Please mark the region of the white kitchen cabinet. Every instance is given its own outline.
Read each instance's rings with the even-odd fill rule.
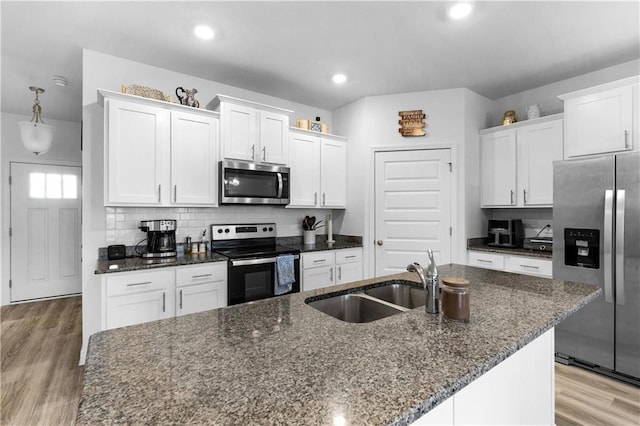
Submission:
[[[638,105],[638,91],[640,76],[634,77],[559,96],[564,101],[565,121],[565,133],[566,137],[564,155],[566,159],[588,155],[635,150],[638,150],[638,116],[640,112]]]
[[[121,273],[105,276],[102,282],[103,308],[102,329],[109,329],[172,317],[175,315],[174,304],[175,272],[171,269],[161,271],[142,271]]]
[[[530,275],[552,278],[552,259],[529,256],[523,256],[508,254],[502,254],[490,252],[468,250],[468,265],[488,269],[492,269]]]
[[[322,208],[346,208],[346,143],[342,141],[329,139],[325,138],[321,138],[320,163],[320,184],[321,198],[320,203]]]
[[[480,140],[481,146],[481,165],[482,203],[483,207],[512,206],[516,205],[516,133],[515,129],[509,129],[488,134],[482,135]]]
[[[210,116],[176,111],[171,111],[171,171],[170,182],[172,186],[171,203],[178,205],[194,205],[213,206],[217,205],[217,151],[218,119]]]
[[[114,206],[201,206],[212,207],[217,205],[217,162],[218,114],[212,112],[114,92],[99,90],[99,97],[105,108],[105,205]]]
[[[338,136],[324,134],[320,137],[317,133],[291,128],[290,135],[291,180],[290,203],[287,208],[346,208],[346,139]]]
[[[353,248],[351,249],[328,250],[306,253],[302,253],[302,291],[311,290],[358,280],[362,279],[362,248]]]
[[[480,143],[482,156],[481,167],[482,207],[551,207],[553,203],[553,161],[563,159],[563,123],[562,116],[558,114],[515,124],[481,131]]]
[[[220,262],[218,263],[210,263],[202,265],[178,267],[176,271],[176,316],[184,315],[227,306],[227,262]]]
[[[167,147],[169,143],[170,111],[150,105],[110,98],[105,106],[105,173],[105,205],[120,204],[143,205],[161,205],[163,201],[168,202],[169,189],[165,181],[169,173],[170,161]]]
[[[218,95],[206,108],[220,111],[221,123],[222,157],[227,160],[240,160],[268,164],[287,165],[289,161],[289,116],[293,111],[243,100],[222,95]]]

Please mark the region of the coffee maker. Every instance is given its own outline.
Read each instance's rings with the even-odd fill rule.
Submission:
[[[139,229],[147,233],[147,252],[142,255],[142,257],[149,258],[155,258],[174,257],[177,255],[176,248],[176,240],[175,236],[176,224],[176,220],[148,220],[141,222]]]

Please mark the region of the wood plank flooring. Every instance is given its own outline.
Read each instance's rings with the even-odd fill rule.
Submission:
[[[80,296],[0,307],[1,326],[0,351],[1,357],[0,402],[0,421],[2,425],[67,425],[74,424],[83,383],[83,368],[78,366],[82,338],[81,334],[82,306]]]
[[[0,307],[1,335],[0,425],[74,425],[78,404],[82,390],[83,368],[77,365],[81,343],[81,297],[67,298]],[[640,389],[636,387],[575,367],[556,364],[556,422],[557,426],[574,425],[640,425]]]

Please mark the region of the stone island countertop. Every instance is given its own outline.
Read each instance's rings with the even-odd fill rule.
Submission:
[[[91,337],[85,371],[85,382],[77,419],[79,424],[117,423],[144,424],[333,424],[335,416],[342,416],[347,424],[407,424],[424,414],[598,296],[601,291],[593,286],[458,265],[439,266],[441,277],[458,276],[471,281],[471,320],[467,323],[450,321],[441,315],[428,315],[423,307],[372,322],[359,324],[342,322],[307,305],[305,299],[339,291],[343,292],[391,279],[417,280],[415,274],[406,273],[362,281],[118,329],[100,332]]]

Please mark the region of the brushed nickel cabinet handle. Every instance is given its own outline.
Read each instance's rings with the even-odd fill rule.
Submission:
[[[145,282],[129,283],[125,285],[128,287],[144,285],[147,285],[153,283],[150,281],[146,281]]]
[[[266,161],[266,146],[262,148],[263,155],[262,158],[263,161]]]
[[[167,293],[163,292],[162,310],[163,313],[166,312],[166,294]]]
[[[514,203],[514,192],[512,189],[510,192],[510,204],[513,205]]]
[[[251,149],[252,151],[251,160],[254,161],[255,159],[255,145],[252,145]]]
[[[624,137],[625,149],[627,149],[629,148],[628,137],[628,130],[624,130]]]
[[[314,205],[317,205],[317,197],[318,193],[316,191],[314,194]]]
[[[209,273],[207,274],[193,275],[192,278],[193,279],[209,277],[213,275],[214,274]]]
[[[174,202],[177,202],[177,185],[174,185]]]
[[[183,307],[183,290],[181,289],[179,293],[179,307],[181,311]]]
[[[322,205],[324,206],[326,203],[326,193],[323,193],[322,196]]]
[[[330,282],[333,282],[333,268],[334,267],[330,268]]]
[[[523,197],[524,203],[526,206],[527,202],[527,193],[526,189],[523,189]]]
[[[340,265],[338,268],[338,280],[341,280],[342,278],[342,268]]]
[[[158,202],[161,202],[161,185],[158,185]]]

